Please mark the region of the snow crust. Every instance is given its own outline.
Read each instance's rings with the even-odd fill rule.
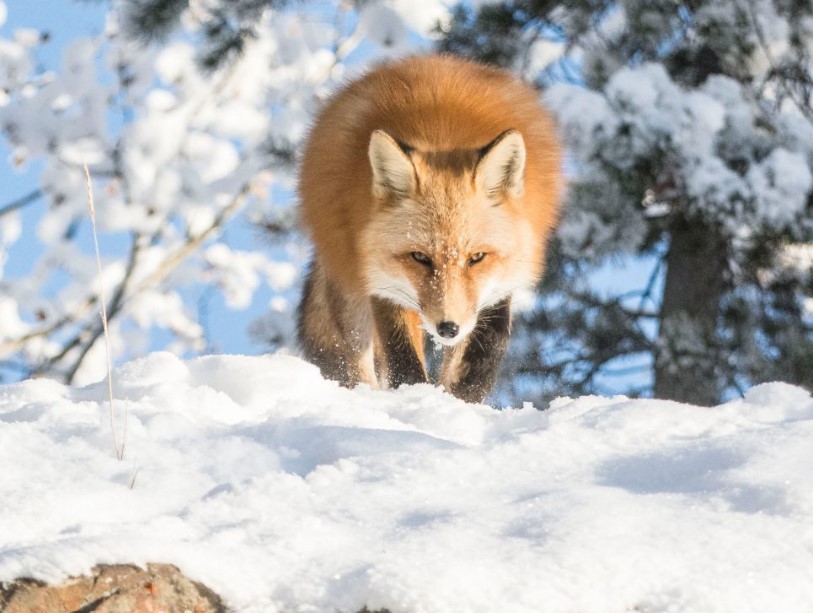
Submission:
[[[156,353],[125,365],[114,373],[120,436],[122,411],[127,407],[126,460],[115,460],[104,383],[74,389],[48,380],[30,380],[0,388],[0,581],[26,575],[54,581],[104,562],[171,562],[220,593],[236,611],[356,611],[365,606],[399,612],[554,612],[689,611],[718,612],[810,611],[813,595],[813,403],[805,390],[780,383],[757,386],[743,399],[710,409],[662,401],[591,397],[556,400],[546,412],[531,407],[501,410],[466,404],[426,384],[391,391],[347,390],[321,379],[315,368],[292,356],[211,356],[184,362],[167,353]]]

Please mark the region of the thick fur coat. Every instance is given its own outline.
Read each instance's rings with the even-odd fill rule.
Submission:
[[[543,271],[545,244],[558,219],[562,187],[559,146],[553,122],[540,104],[538,92],[504,71],[445,56],[413,57],[379,67],[340,90],[318,115],[309,136],[301,165],[299,187],[301,221],[314,243],[314,259],[300,307],[299,330],[304,353],[328,376],[351,386],[361,382],[383,387],[426,380],[423,349],[424,331],[447,348],[440,381],[450,392],[469,400],[481,400],[491,388],[508,341],[511,294],[518,289],[535,284]]]

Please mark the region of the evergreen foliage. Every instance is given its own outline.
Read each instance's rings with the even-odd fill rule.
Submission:
[[[183,13],[189,7],[189,0],[132,0],[126,7],[123,18],[124,24],[128,31],[134,38],[138,37],[149,41],[166,39],[177,26]]]
[[[202,39],[199,55],[200,64],[211,71],[243,52],[246,42],[256,36],[263,12],[271,8],[282,8],[287,4],[286,0],[230,0],[226,2],[212,3],[203,14],[201,31]],[[132,0],[123,4],[124,24],[130,36],[148,41],[164,40],[177,28],[182,16],[190,7],[190,0]]]

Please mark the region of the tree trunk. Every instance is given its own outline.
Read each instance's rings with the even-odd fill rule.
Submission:
[[[717,327],[721,301],[725,288],[727,267],[726,244],[715,228],[696,220],[679,219],[672,225],[670,247],[666,259],[666,277],[660,316],[660,329],[655,355],[655,374],[654,397],[707,406],[720,402],[721,392]]]

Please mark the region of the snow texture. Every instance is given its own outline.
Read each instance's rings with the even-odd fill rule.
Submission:
[[[220,593],[236,611],[353,611],[386,607],[393,612],[759,612],[810,612],[813,595],[813,400],[804,390],[776,382],[751,389],[743,399],[710,409],[662,401],[593,397],[556,400],[546,412],[530,407],[501,410],[466,404],[427,384],[390,391],[348,390],[321,379],[315,368],[285,354],[268,357],[212,356],[185,362],[167,353],[156,353],[125,365],[114,373],[119,438],[127,408],[126,461],[115,460],[103,383],[75,389],[47,380],[29,380],[0,389],[0,581],[25,575],[54,581],[101,563],[167,561]]]

